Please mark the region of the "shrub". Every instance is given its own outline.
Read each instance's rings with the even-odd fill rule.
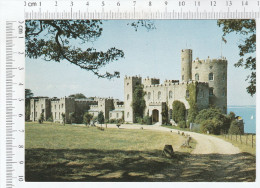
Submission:
[[[166,105],[164,105],[162,109],[161,116],[162,114],[162,124],[167,125],[169,123],[169,119],[168,106]]]
[[[223,127],[223,122],[219,120],[215,119],[211,119],[203,121],[200,128],[202,133],[206,133],[209,132],[210,134],[214,134],[219,135],[221,131],[222,125]]]
[[[148,116],[146,116],[143,118],[144,124],[148,125],[152,125],[152,117],[147,115]]]
[[[44,114],[42,112],[40,115],[40,119],[39,117],[38,121],[40,124],[43,123],[44,119]]]
[[[91,120],[92,120],[93,116],[93,115],[87,112],[86,112],[83,117],[83,121],[85,125],[89,125]]]
[[[172,116],[173,120],[177,123],[181,121],[185,121],[185,117],[186,109],[184,103],[183,103],[179,101],[174,101],[172,107],[173,105],[172,111],[173,115]]]
[[[139,123],[138,120],[138,118],[142,118],[144,113],[144,111],[146,107],[146,103],[144,99],[145,93],[143,90],[143,85],[137,84],[134,89],[133,96],[133,100],[131,105],[132,107],[135,119],[134,120]],[[140,119],[139,120],[140,122]]]
[[[104,120],[104,115],[102,111],[98,113],[98,118],[97,116],[98,123],[102,125],[103,124],[105,119]]]
[[[211,109],[205,109],[200,111],[198,115],[196,116],[195,123],[200,124],[201,126],[201,131],[205,133],[208,130],[210,133],[215,134],[219,134],[222,132],[227,132],[230,126],[230,122],[226,115],[222,114],[223,113],[219,109],[213,108],[209,108]]]
[[[234,121],[233,120],[229,129],[229,134],[237,135],[244,134],[243,127],[243,123],[241,122],[239,122],[235,120]]]
[[[178,124],[179,127],[182,128],[186,128],[186,122],[184,121],[180,121]]]

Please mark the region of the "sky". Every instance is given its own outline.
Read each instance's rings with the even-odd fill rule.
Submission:
[[[97,78],[93,73],[79,68],[65,60],[59,63],[46,61],[42,59],[32,59],[26,58],[26,88],[31,89],[35,96],[61,97],[68,96],[75,93],[82,93],[89,97],[97,96],[100,97],[111,97],[123,100],[124,84],[124,79],[125,75],[130,76],[138,75],[145,79],[146,76],[160,78],[161,83],[166,79],[180,80],[181,75],[181,49],[193,49],[193,59],[197,58],[204,59],[208,57],[213,58],[226,57],[228,61],[228,90],[227,95],[228,105],[255,105],[256,99],[250,96],[246,91],[248,84],[245,78],[251,73],[243,68],[235,68],[234,64],[240,59],[238,45],[242,38],[238,35],[234,33],[227,35],[225,44],[221,41],[223,33],[216,20],[155,20],[154,23],[157,29],[148,31],[144,28],[139,28],[136,32],[133,27],[126,24],[133,22],[130,20],[109,20],[104,22],[102,35],[94,43],[86,43],[87,47],[92,46],[98,50],[106,50],[112,47],[124,50],[125,57],[111,63],[99,71],[103,72],[110,71],[110,72],[119,71],[121,76],[120,78],[108,79]]]

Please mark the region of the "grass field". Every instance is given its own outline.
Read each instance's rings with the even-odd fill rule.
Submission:
[[[94,127],[90,128],[84,127],[67,125],[65,126],[54,124],[42,124],[26,123],[25,177],[27,181],[95,181],[93,182],[115,181],[181,181],[185,182],[190,181],[254,181],[255,177],[255,157],[249,154],[244,153],[235,155],[219,155],[215,154],[207,155],[190,155],[191,149],[184,149],[180,147],[185,138],[177,134],[166,132],[158,132],[146,130],[108,129],[101,131]],[[175,150],[175,154],[174,158],[167,158],[160,155],[165,144],[171,144]],[[191,147],[195,147],[194,140]]]
[[[254,134],[252,138],[252,135],[241,135],[241,138],[240,135],[222,135],[216,135],[216,136],[225,140],[232,143],[235,146],[239,148],[242,152],[246,152],[252,154],[252,155],[256,155],[256,137]],[[253,148],[252,146],[253,144]]]

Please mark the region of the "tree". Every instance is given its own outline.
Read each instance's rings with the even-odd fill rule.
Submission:
[[[132,108],[133,108],[134,120],[136,122],[138,118],[143,118],[144,111],[146,107],[146,104],[144,99],[145,93],[143,90],[143,85],[139,84],[137,84],[134,89],[133,95]]]
[[[124,57],[124,52],[116,47],[112,47],[104,51],[99,51],[85,43],[94,43],[103,33],[103,27],[102,29],[103,21],[101,20],[27,20],[26,23],[25,41],[26,45],[26,55],[27,57],[36,59],[40,57],[47,61],[61,62],[63,59],[83,69],[89,71],[100,78],[109,78],[120,77],[119,71],[100,73],[100,69],[110,63]],[[143,20],[145,21],[132,22],[136,24],[131,25],[137,30],[138,26],[142,26],[148,29],[155,29],[153,23],[148,20]]]
[[[25,121],[26,121],[30,120],[30,100],[34,95],[30,89],[25,89]]]
[[[89,125],[91,120],[92,120],[93,116],[93,115],[87,112],[86,112],[83,117],[83,121],[85,125]]]
[[[222,132],[227,132],[230,126],[230,121],[228,117],[222,113],[220,109],[214,108],[208,108],[210,109],[205,109],[200,111],[196,117],[195,122],[196,123],[201,125],[201,129],[204,133],[208,131],[213,134],[219,134]]]
[[[62,117],[64,127],[65,126],[66,120],[66,116],[63,112],[61,115]]]
[[[172,114],[173,112],[172,116],[173,120],[177,123],[182,121],[186,121],[185,120],[186,109],[184,103],[181,102],[177,100],[173,102],[172,107]]]
[[[69,112],[69,117],[71,124],[74,123],[76,118],[75,117],[75,112],[71,112],[70,114]]]
[[[68,96],[70,97],[74,97],[76,99],[86,99],[87,98],[84,94],[80,93],[75,93],[77,94],[72,94]]]
[[[97,118],[99,125],[100,123],[102,127],[102,123],[103,125],[105,118],[104,120],[104,115],[102,111],[101,110],[98,114],[98,116]]]
[[[256,59],[255,55],[256,47],[256,25],[255,20],[244,20],[240,19],[242,20],[218,20],[217,25],[222,28],[223,34],[222,40],[226,43],[227,41],[224,37],[228,34],[234,32],[237,34],[241,35],[241,41],[238,47],[239,47],[240,53],[239,51],[239,56],[241,57],[235,65],[235,67],[243,67],[250,70],[251,74],[247,76],[246,81],[249,81],[249,86],[246,88],[248,93],[252,96],[255,94],[256,90]]]
[[[42,113],[41,112],[40,117],[38,121],[40,124],[43,123],[44,119],[44,114]]]
[[[168,118],[169,113],[168,110],[168,105],[163,105],[161,114],[162,116],[162,124],[163,124],[167,125],[169,121],[169,116]]]
[[[234,122],[233,120],[229,129],[229,134],[238,135],[244,134],[243,125],[243,123],[236,120],[234,120]]]

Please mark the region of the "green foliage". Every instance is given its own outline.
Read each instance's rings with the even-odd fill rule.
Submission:
[[[133,94],[133,99],[132,104],[133,112],[135,120],[135,122],[139,122],[136,120],[139,118],[143,118],[144,111],[146,107],[146,104],[144,99],[145,93],[143,90],[143,85],[138,84],[138,85],[135,86]]]
[[[97,119],[99,124],[103,124],[104,122],[105,121],[103,112],[102,111],[98,113],[98,115]]]
[[[152,125],[152,117],[147,115],[146,116],[145,115],[143,119],[144,123],[144,124],[148,125]]]
[[[71,112],[70,114],[69,112],[69,120],[71,124],[75,122],[75,112]]]
[[[249,85],[247,88],[247,92],[252,96],[255,94],[256,90],[256,59],[255,55],[256,47],[256,25],[255,20],[246,19],[246,20],[241,19],[239,20],[218,20],[218,26],[223,28],[222,29],[223,33],[223,37],[222,38],[225,43],[227,42],[225,38],[224,38],[227,34],[232,33],[240,34],[241,38],[239,41],[240,43],[238,46],[239,50],[240,50],[239,54],[241,58],[238,61],[235,65],[235,67],[243,67],[250,70],[251,74],[247,76],[246,80],[249,81]],[[245,60],[243,59],[246,58]]]
[[[177,123],[181,121],[185,121],[185,117],[186,109],[184,103],[181,102],[177,100],[173,102],[172,113],[173,113],[172,117],[175,122]]]
[[[92,43],[96,41],[103,33],[103,20],[27,20],[25,24],[26,28],[25,37],[26,55],[27,57],[36,59],[42,57],[46,61],[50,61],[61,62],[65,60],[83,69],[91,72],[100,78],[106,78],[110,79],[121,75],[117,70],[113,73],[106,72],[104,73],[100,73],[100,69],[110,63],[124,57],[124,52],[116,47],[112,47],[104,51],[99,51],[93,47]],[[154,29],[153,22],[146,20],[134,22],[131,25],[137,30],[138,25],[144,27],[150,30]]]
[[[179,122],[178,125],[180,128],[186,128],[186,122],[182,120],[182,121]]]
[[[66,116],[63,112],[61,115],[62,116],[63,124],[64,126],[66,122]]]
[[[244,134],[243,128],[243,124],[242,123],[235,120],[233,122],[232,120],[229,130],[229,134],[238,135]]]
[[[38,121],[40,124],[43,123],[44,119],[44,114],[42,113],[41,112],[40,117]]]
[[[29,121],[30,119],[30,108],[31,110],[30,106],[31,108],[30,104],[30,100],[34,95],[30,89],[25,89],[25,121]]]
[[[190,83],[187,87],[188,92],[189,90],[189,98],[186,98],[186,99],[188,102],[190,106],[190,109],[188,111],[188,125],[192,122],[194,122],[196,118],[197,114],[198,116],[197,100],[197,82],[193,83]]]
[[[196,123],[201,125],[201,130],[204,134],[205,133],[208,131],[212,134],[219,134],[222,132],[227,132],[230,126],[230,122],[226,115],[222,114],[221,110],[220,109],[212,108],[208,108],[210,109],[205,109],[200,111],[196,117],[195,122]]]
[[[86,96],[84,94],[80,93],[75,93],[77,94],[72,94],[68,96],[70,97],[74,97],[76,99],[86,99]]]
[[[161,114],[162,116],[162,124],[167,125],[169,122],[169,117],[168,106],[167,105],[163,105]]]
[[[52,112],[50,116],[47,120],[47,121],[52,122],[53,122],[53,117]]]
[[[91,120],[92,120],[93,116],[93,115],[87,112],[86,112],[83,117],[83,122],[85,125],[89,125]]]

